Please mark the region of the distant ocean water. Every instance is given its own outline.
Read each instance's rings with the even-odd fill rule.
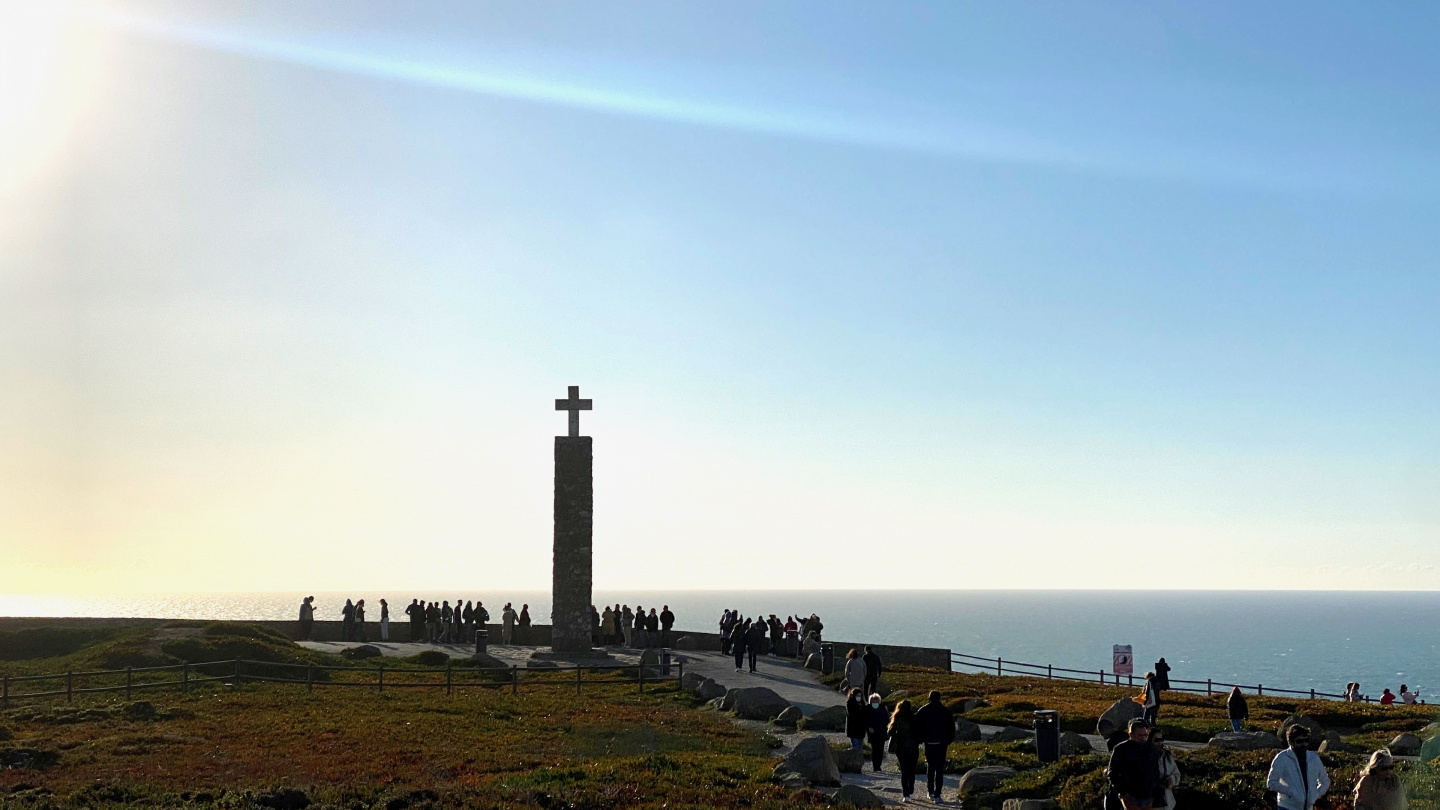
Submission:
[[[820,614],[828,638],[950,648],[955,652],[1096,671],[1109,668],[1113,643],[1133,645],[1139,674],[1161,655],[1173,666],[1172,678],[1206,679],[1339,693],[1347,681],[1358,681],[1371,696],[1403,682],[1420,689],[1427,702],[1440,701],[1440,665],[1440,592],[1058,591],[596,591],[597,604],[670,605],[680,629],[712,631],[722,609],[733,606],[745,614]],[[85,596],[20,594],[0,595],[0,616],[89,616],[280,620],[296,618],[301,592]],[[549,592],[427,592],[316,593],[319,619],[338,619],[345,597],[365,598],[372,621],[378,620],[378,598],[388,598],[396,618],[413,597],[430,600],[483,599],[494,618],[505,601],[528,603],[537,624],[549,622]]]

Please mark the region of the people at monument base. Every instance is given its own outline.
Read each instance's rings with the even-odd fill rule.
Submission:
[[[601,628],[602,624],[601,614],[596,609],[594,605],[590,606],[590,620],[591,626],[592,646],[601,646],[602,642],[602,632]]]
[[[419,642],[424,640],[424,608],[417,599],[412,598],[412,602],[404,609],[409,620],[410,630],[409,642]]]
[[[426,629],[426,638],[427,642],[433,644],[439,642],[440,634],[441,611],[438,605],[432,600],[425,609]]]

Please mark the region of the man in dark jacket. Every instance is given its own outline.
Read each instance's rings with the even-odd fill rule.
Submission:
[[[1159,779],[1158,750],[1148,744],[1149,727],[1145,720],[1136,718],[1130,721],[1128,726],[1129,738],[1115,746],[1106,772],[1110,786],[1106,799],[1106,810],[1148,810],[1152,805]]]
[[[763,620],[757,617],[747,630],[745,643],[748,660],[749,673],[757,672],[757,657],[766,643],[768,629]]]
[[[671,647],[671,633],[675,620],[675,616],[666,604],[659,615],[660,624],[662,636],[661,641],[661,647]]]
[[[405,614],[409,617],[410,627],[410,642],[418,642],[423,640],[424,610],[424,606],[418,603],[418,599],[412,599],[411,604],[405,608]]]
[[[954,741],[955,733],[954,717],[950,710],[941,703],[941,697],[939,691],[931,691],[926,704],[916,711],[913,722],[914,731],[924,748],[927,765],[927,785],[931,801],[939,803],[941,797],[948,745]]]
[[[741,672],[744,661],[746,642],[746,634],[747,628],[745,624],[737,621],[732,632],[731,639],[731,648],[734,656],[736,672]]]
[[[873,650],[871,646],[866,645],[862,660],[865,666],[864,691],[867,696],[878,692],[878,684],[883,668],[881,659]]]

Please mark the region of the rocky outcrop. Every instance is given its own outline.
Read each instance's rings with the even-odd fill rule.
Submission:
[[[1143,717],[1143,708],[1133,700],[1128,698],[1118,700],[1102,714],[1097,723],[1097,733],[1104,738],[1108,738],[1117,730],[1125,730],[1130,720]]]
[[[798,742],[775,769],[775,776],[783,781],[786,774],[795,774],[804,779],[806,784],[820,786],[838,786],[841,782],[841,775],[833,752],[824,738],[820,736],[812,736]]]
[[[863,751],[852,748],[834,751],[838,767],[841,773],[862,773],[865,761],[865,757]]]
[[[1079,756],[1093,753],[1090,741],[1082,735],[1071,731],[1063,731],[1059,736],[1059,755],[1064,756]]]
[[[1422,744],[1421,739],[1415,734],[1406,732],[1398,735],[1387,746],[1392,754],[1402,756],[1415,756],[1419,754]]]
[[[955,717],[956,733],[956,742],[978,742],[982,740],[983,736],[982,731],[979,725],[970,721],[960,717]]]
[[[883,802],[871,791],[858,785],[848,784],[843,786],[830,797],[830,802],[835,805],[862,808],[877,808],[883,806]]]
[[[786,708],[777,715],[773,721],[775,725],[790,728],[795,728],[800,720],[804,717],[803,713],[798,707],[791,705]]]
[[[809,730],[834,731],[844,731],[846,719],[846,710],[844,706],[832,706],[820,710],[804,718],[798,727]]]
[[[982,793],[993,789],[1006,780],[1016,775],[1017,771],[1013,768],[1002,766],[981,766],[970,769],[960,779],[958,789],[959,794],[963,797],[975,793]]]
[[[1207,742],[1207,747],[1225,750],[1239,750],[1243,751],[1254,750],[1278,749],[1284,747],[1276,735],[1262,731],[1254,732],[1223,732],[1215,735]]]
[[[691,671],[684,674],[680,680],[680,686],[684,691],[696,692],[701,684],[707,679],[706,676]]]
[[[737,718],[768,721],[778,716],[790,706],[789,702],[769,688],[758,687],[732,688],[725,694],[723,708],[727,711],[732,711]]]

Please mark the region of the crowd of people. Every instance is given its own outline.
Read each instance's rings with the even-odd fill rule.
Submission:
[[[795,658],[818,652],[824,626],[815,612],[799,621],[792,615],[781,621],[776,614],[759,614],[748,619],[737,610],[725,608],[718,623],[722,655],[734,655],[736,671],[742,671],[747,663],[749,672],[756,672],[756,660],[760,655]]]
[[[845,733],[856,751],[862,751],[866,743],[870,744],[871,764],[875,772],[882,771],[887,752],[895,757],[900,773],[903,803],[908,803],[914,791],[920,756],[923,749],[927,770],[927,794],[932,802],[942,802],[945,764],[949,745],[954,742],[956,727],[953,712],[942,703],[939,691],[930,692],[926,703],[916,710],[907,698],[898,701],[892,709],[885,709],[880,694],[872,692],[867,695],[861,687],[853,687],[847,693]],[[850,682],[852,674],[847,663],[846,682]],[[862,661],[860,657],[852,655],[847,661]]]
[[[633,609],[628,605],[617,604],[612,607],[607,605],[602,612],[591,606],[591,616],[593,643],[597,646],[619,646],[638,649],[671,646],[675,615],[666,604],[658,611],[652,606],[647,614],[643,606],[638,605]]]

